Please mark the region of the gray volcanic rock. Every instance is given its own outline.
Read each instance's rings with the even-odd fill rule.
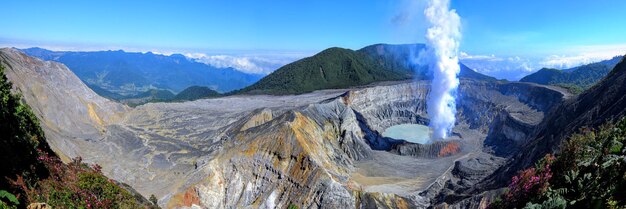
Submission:
[[[105,127],[120,120],[122,114],[130,108],[120,104],[112,102],[99,96],[86,86],[70,71],[62,64],[55,62],[44,62],[26,55],[15,49],[4,48],[0,50],[0,59],[5,67],[8,79],[14,84],[14,88],[21,94],[39,117],[48,138],[59,138],[59,140],[48,141],[52,148],[60,154],[65,161],[64,155],[72,157],[87,154],[77,145],[101,138],[105,132]]]
[[[454,202],[464,196],[455,196],[493,173],[506,159],[497,150],[511,141],[522,143],[525,139],[522,134],[540,124],[546,111],[560,102],[565,95],[556,90],[533,84],[492,82],[463,79],[459,91],[457,122],[452,140],[425,145],[416,145],[401,140],[382,137],[380,133],[390,126],[407,123],[428,124],[425,105],[430,87],[429,81],[409,82],[395,82],[345,90],[325,90],[302,95],[270,96],[234,96],[179,103],[153,103],[131,108],[103,99],[91,91],[62,65],[28,57],[12,49],[1,49],[0,59],[7,68],[9,78],[42,120],[47,139],[57,152],[72,157],[80,155],[88,162],[100,164],[107,176],[130,185],[146,197],[154,193],[159,199],[160,205],[172,208],[198,207],[205,208],[284,208],[292,204],[305,208],[404,208],[427,207],[448,201]],[[445,199],[443,195],[457,199]],[[512,148],[519,149],[517,143]]]

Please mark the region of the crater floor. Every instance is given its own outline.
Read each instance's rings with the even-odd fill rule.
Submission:
[[[457,133],[449,139],[460,143],[462,151],[451,156],[439,158],[418,158],[411,156],[405,156],[399,155],[385,151],[375,151],[372,159],[368,160],[359,161],[355,164],[356,170],[351,174],[351,178],[356,182],[361,185],[364,191],[373,192],[391,193],[403,195],[415,195],[424,190],[432,184],[439,178],[445,178],[444,174],[450,171],[454,166],[454,162],[463,159],[476,155],[486,154],[481,149],[483,140],[485,139],[486,135],[467,127],[467,125],[461,124],[454,128],[453,133]]]

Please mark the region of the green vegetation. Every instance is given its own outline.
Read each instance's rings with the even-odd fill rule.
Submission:
[[[512,179],[507,191],[500,200],[491,204],[489,208],[626,208],[626,157],[626,117],[615,124],[608,124],[601,127],[597,130],[582,130],[583,134],[572,135],[569,140],[565,142],[557,156],[547,155],[532,168],[526,169]]]
[[[15,207],[19,205],[19,202],[16,196],[4,190],[0,190],[0,209],[9,208],[17,208]],[[8,205],[11,204],[11,206]],[[6,201],[7,203],[4,202]]]
[[[85,164],[78,158],[68,164],[64,164],[51,150],[45,140],[43,132],[36,117],[27,105],[22,103],[19,95],[11,93],[12,84],[8,81],[4,73],[4,68],[0,65],[0,154],[2,161],[2,169],[0,169],[0,188],[5,189],[0,192],[0,208],[7,208],[26,207],[29,203],[44,202],[55,208],[138,208],[155,207],[144,199],[135,197],[128,191],[123,189],[115,182],[102,175],[100,166],[96,165],[91,167]]]
[[[19,176],[33,182],[40,178],[44,178],[48,176],[48,172],[45,168],[44,164],[38,161],[38,156],[37,149],[50,151],[50,149],[45,141],[44,135],[38,123],[37,119],[28,106],[21,103],[19,95],[11,93],[12,84],[8,80],[4,73],[4,67],[0,65],[0,159],[2,159],[2,169],[0,169],[0,188],[5,189],[10,193],[20,197],[21,191],[8,189],[11,185],[7,178],[15,178]]]
[[[116,101],[127,104],[131,106],[135,106],[143,104],[150,102],[155,102],[168,101],[172,100],[175,96],[171,91],[162,89],[150,89],[144,92],[139,93],[134,95],[126,95],[128,96],[118,94],[107,90],[100,87],[96,85],[87,84],[87,86],[93,90],[94,92],[103,97]]]
[[[153,100],[169,100],[175,97],[175,95],[171,92],[168,90],[155,89],[151,89],[147,91],[134,96],[125,98],[126,99],[133,99],[150,98]]]
[[[345,88],[372,83],[378,81],[383,81],[407,79],[411,78],[410,76],[402,73],[386,70],[379,64],[365,54],[348,49],[338,48],[329,48],[311,57],[305,58],[282,67],[271,74],[265,77],[258,82],[235,93],[258,94],[299,94],[322,89],[330,89]]]
[[[615,57],[613,59],[581,66],[575,68],[563,70],[545,68],[540,70],[521,79],[522,82],[529,82],[547,85],[551,85],[562,86],[575,93],[580,93],[584,90],[588,89],[608,74],[623,57]]]
[[[578,86],[574,84],[560,83],[556,84],[552,84],[566,89],[571,93],[576,95],[581,93],[586,89],[583,89],[583,87]]]
[[[69,208],[137,208],[150,205],[143,205],[146,201],[142,200],[138,200],[129,192],[123,189],[111,180],[101,174],[99,165],[90,167],[82,163],[80,158],[76,158],[70,164],[63,164],[58,157],[44,152],[40,151],[40,161],[44,163],[50,172],[50,177],[40,180],[30,187],[24,180],[24,179],[18,176],[17,180],[13,181],[14,186],[20,188],[25,192],[26,202],[30,203],[37,202],[44,202],[54,207]]]
[[[293,204],[290,204],[288,207],[288,209],[299,209],[299,207]]]
[[[190,101],[205,98],[217,97],[221,96],[221,94],[207,87],[201,86],[192,86],[187,88],[179,93],[173,98],[170,100],[177,101]]]
[[[428,66],[417,66],[417,70],[412,69],[416,66],[410,61],[422,50],[427,47],[423,44],[392,45],[386,44],[376,44],[374,45],[370,45],[358,50],[360,52],[368,56],[385,69],[391,71],[403,74],[409,77],[413,77],[416,79],[427,79],[426,73],[428,70]],[[416,71],[421,73],[415,73]]]

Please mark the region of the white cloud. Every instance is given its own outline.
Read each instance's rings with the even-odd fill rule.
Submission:
[[[616,56],[620,55],[624,55],[626,52],[626,44],[614,44],[612,45],[585,45],[568,47],[563,54],[559,55],[551,55],[546,57],[539,63],[541,66],[554,68],[561,69],[565,69],[600,61],[610,59]]]
[[[460,52],[460,59],[469,60],[478,60],[497,61],[501,61],[504,59],[494,56],[496,55],[470,55],[465,52]]]
[[[501,57],[494,55],[471,55],[461,51],[460,61],[470,68],[478,72],[501,79],[514,80],[519,80],[524,76],[534,71],[539,69],[533,60],[517,56],[505,57]]]
[[[246,73],[261,74],[268,74],[280,67],[303,57],[305,55],[297,54],[283,54],[275,55],[277,54],[263,55],[225,55],[221,54],[217,55],[208,55],[201,53],[186,53],[185,55],[193,60],[221,68],[231,67],[235,69]]]
[[[610,59],[616,56],[626,54],[626,45],[591,45],[589,46],[576,46],[561,50],[562,55],[553,55],[530,57],[511,56],[509,57],[501,57],[494,55],[474,55],[464,52],[460,52],[460,60],[469,67],[481,73],[501,79],[514,80],[520,79],[524,76],[534,72],[542,68],[546,68],[567,69],[586,64],[597,62],[604,60]]]
[[[552,55],[547,57],[544,61],[541,62],[541,65],[553,68],[562,69],[572,68],[573,67],[591,63],[607,59],[608,58],[602,57],[593,56],[585,55],[576,55],[572,56],[558,55]]]

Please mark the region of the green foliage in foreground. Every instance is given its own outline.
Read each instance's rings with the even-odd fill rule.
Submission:
[[[119,186],[113,181],[109,179],[100,173],[100,167],[96,164],[92,168],[82,163],[80,158],[75,159],[72,163],[64,164],[56,156],[48,154],[44,152],[40,152],[40,159],[50,171],[50,177],[39,181],[33,186],[26,185],[20,177],[15,181],[15,185],[25,191],[27,202],[44,202],[54,207],[65,208],[144,208],[145,201],[136,199],[132,194]]]
[[[5,68],[0,65],[0,159],[2,159],[0,173],[0,188],[6,189],[8,193],[18,196],[23,196],[23,191],[16,189],[12,189],[10,179],[14,179],[19,176],[24,178],[31,184],[41,178],[45,178],[48,174],[43,164],[37,160],[38,156],[37,149],[49,151],[50,150],[45,140],[43,132],[40,127],[36,117],[27,105],[23,104],[19,95],[11,93],[12,84],[10,83],[5,75]],[[4,204],[9,205],[13,201],[9,201]]]
[[[4,190],[0,190],[0,209],[9,208],[15,208],[18,204],[19,206],[19,202],[16,196]],[[9,205],[10,203],[11,205],[11,206]],[[5,202],[6,200],[6,204]]]
[[[533,168],[529,168],[513,178],[507,192],[500,200],[493,203],[489,208],[626,208],[626,145],[626,118],[614,124],[605,125],[596,130],[583,130],[583,134],[572,135],[569,140],[563,144],[560,153],[555,157],[548,155]]]

